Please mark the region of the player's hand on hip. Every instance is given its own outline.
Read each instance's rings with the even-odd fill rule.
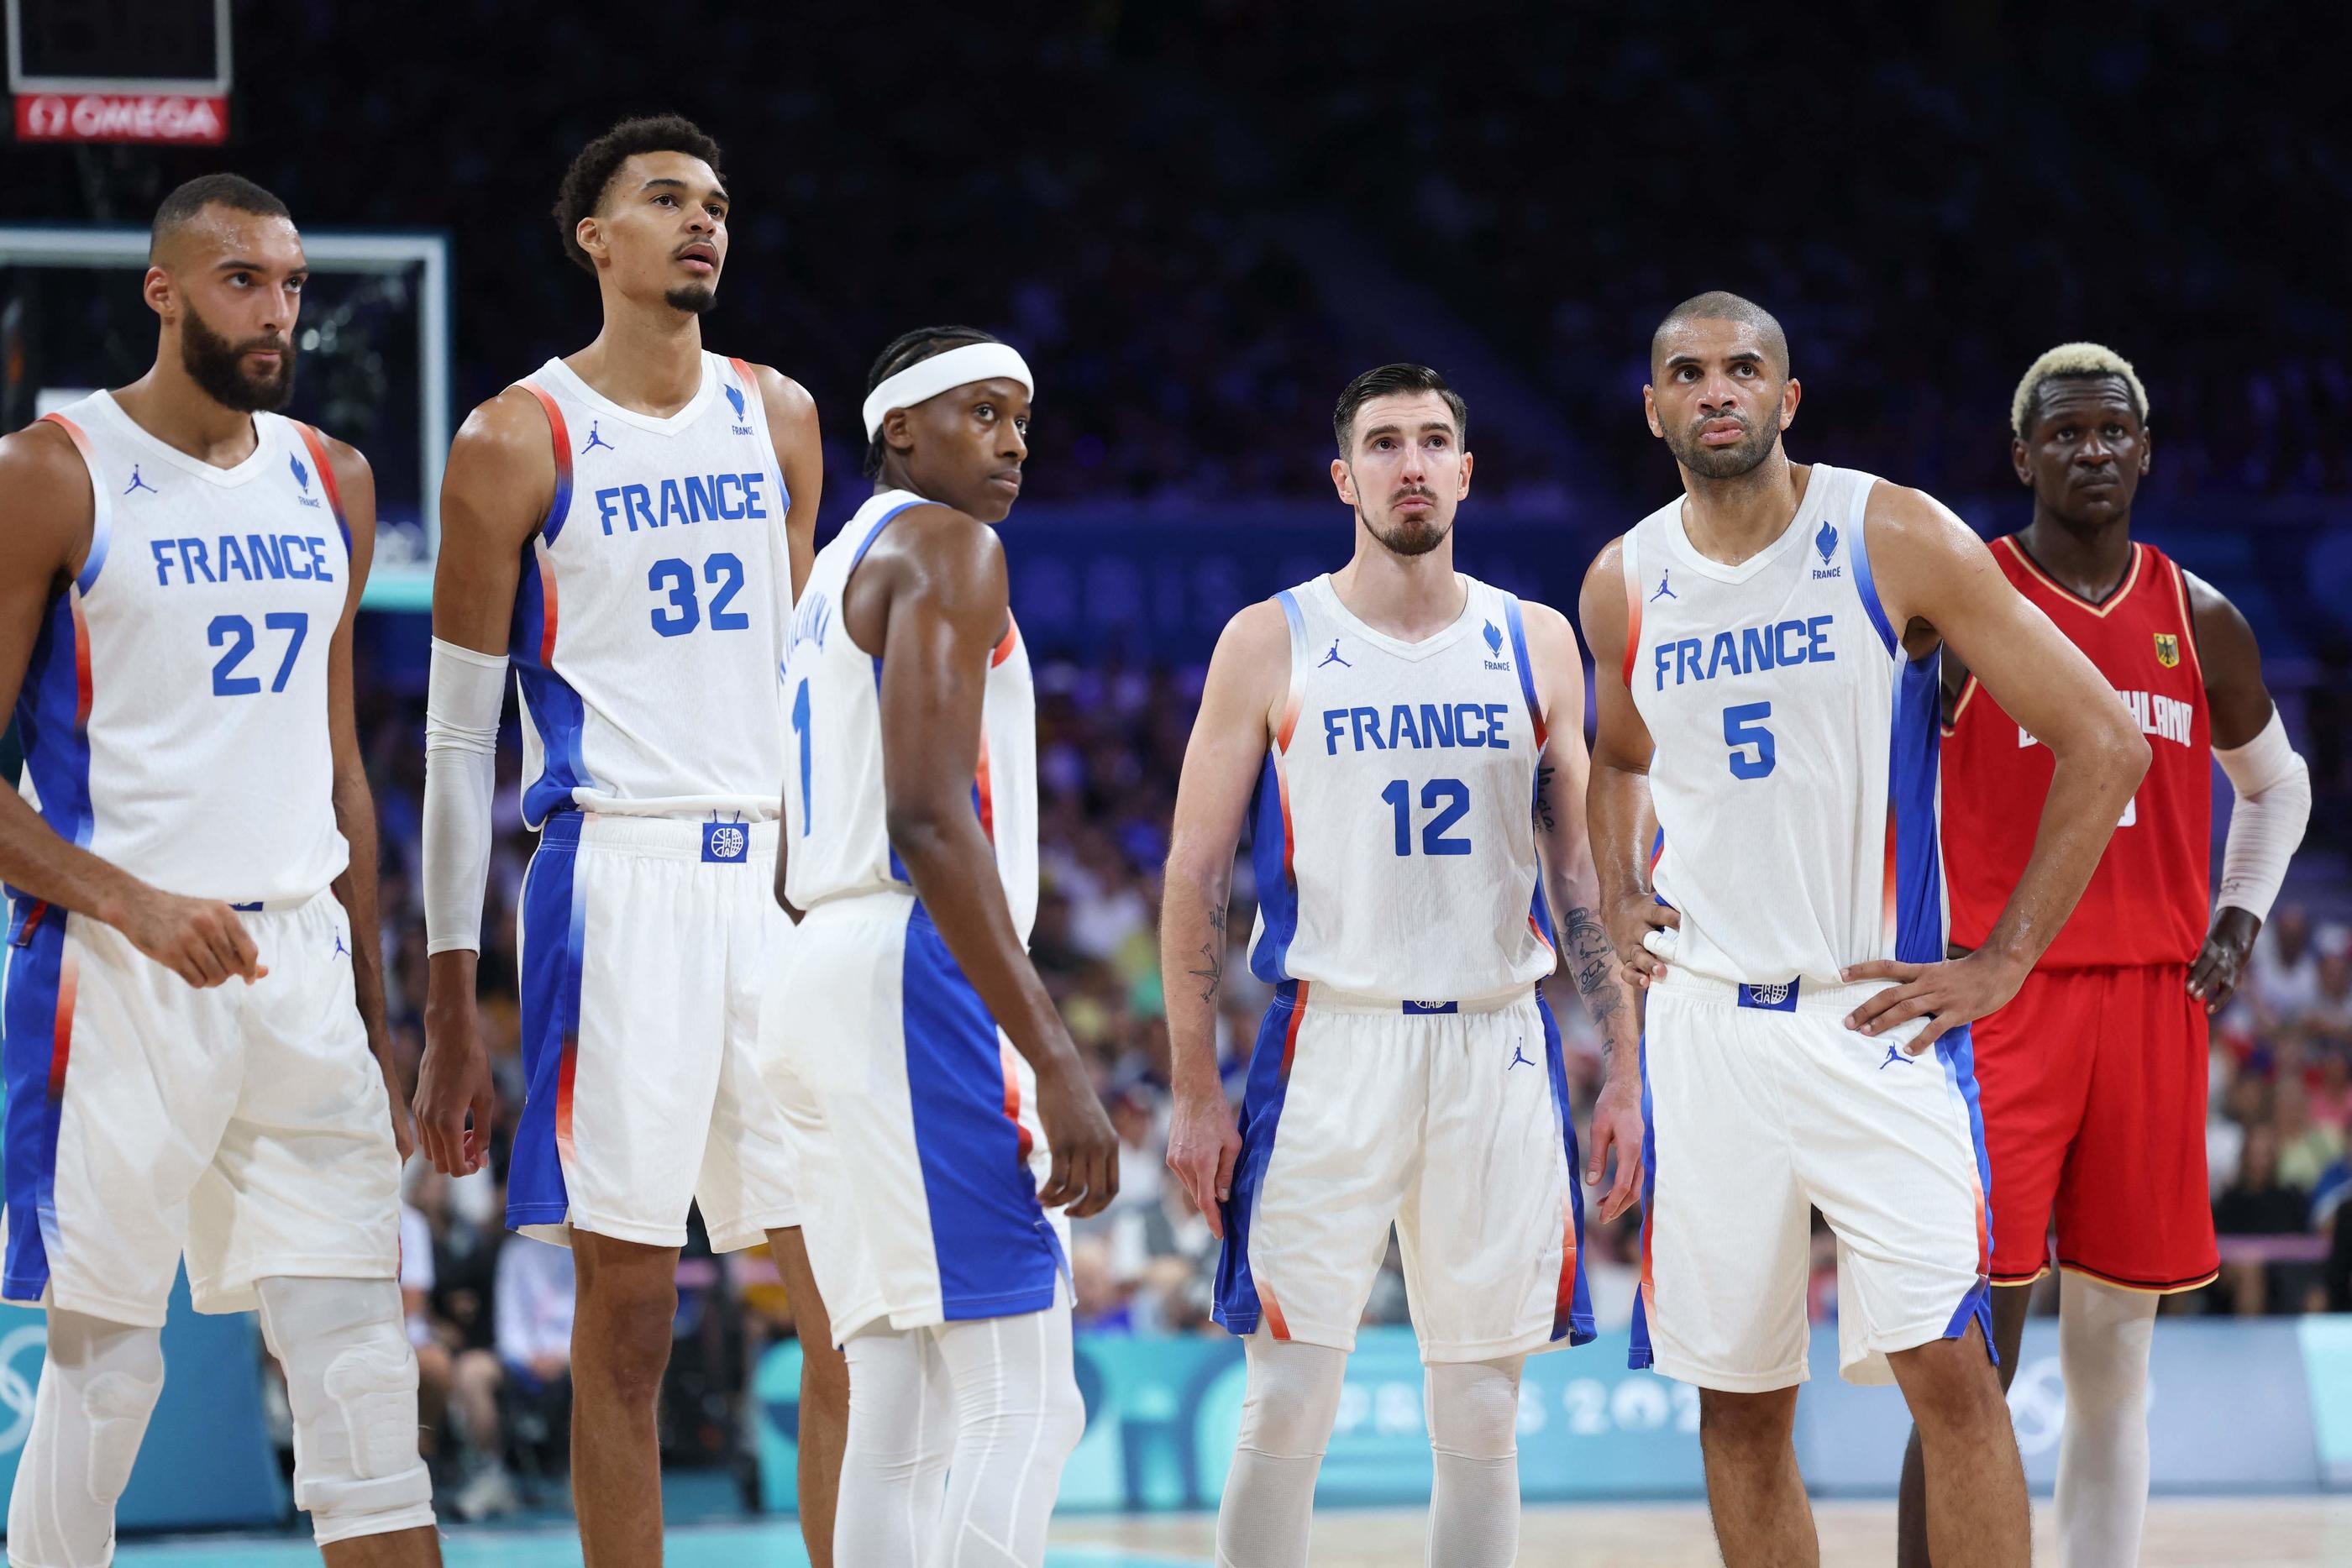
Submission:
[[[236,911],[226,903],[149,890],[132,909],[121,930],[140,952],[172,970],[194,988],[207,988],[240,977],[249,984],[266,976],[268,970],[259,963],[257,947]]]
[[[1638,987],[1644,988],[1664,974],[1668,962],[1674,957],[1679,935],[1680,913],[1644,891],[1615,901],[1607,913],[1607,931],[1621,963]]]
[[[2260,918],[2244,910],[2230,905],[2220,910],[2188,978],[2189,994],[2203,1003],[2209,1016],[2219,1012],[2231,1000],[2240,981],[2262,925]]]
[[[443,1174],[456,1177],[479,1170],[486,1156],[496,1108],[496,1090],[469,1005],[457,1018],[439,1017],[428,1007],[426,1017],[426,1040],[415,1098],[416,1135],[429,1161]]]
[[[1241,1145],[1234,1113],[1220,1082],[1213,1082],[1203,1089],[1178,1085],[1170,1127],[1167,1165],[1178,1177],[1206,1220],[1213,1236],[1222,1240],[1224,1235],[1223,1205],[1230,1199],[1233,1176]]]
[[[1101,1212],[1118,1194],[1119,1142],[1085,1069],[1072,1048],[1054,1071],[1039,1072],[1037,1109],[1051,1156],[1049,1175],[1038,1196],[1044,1207],[1064,1207],[1071,1218],[1083,1218]]]
[[[1841,972],[1848,983],[1881,979],[1897,982],[1868,998],[1843,1019],[1846,1027],[1869,1037],[1881,1037],[1915,1019],[1926,1019],[1926,1027],[1901,1049],[1913,1057],[1923,1053],[1944,1033],[1996,1011],[2015,995],[2026,973],[1981,947],[1962,957],[1923,964],[1882,960],[1851,966]]]
[[[1627,1075],[1612,1074],[1595,1101],[1591,1127],[1591,1146],[1585,1180],[1591,1186],[1601,1182],[1612,1147],[1616,1155],[1616,1173],[1600,1203],[1599,1218],[1603,1224],[1614,1221],[1634,1204],[1640,1194],[1641,1156],[1645,1136],[1640,1082]]]

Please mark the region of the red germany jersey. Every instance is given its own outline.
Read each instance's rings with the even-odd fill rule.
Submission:
[[[2131,710],[2152,751],[2151,765],[2069,922],[2040,962],[2042,969],[2191,963],[2201,946],[2209,921],[2212,770],[2208,707],[2183,575],[2176,563],[2147,543],[2134,543],[2131,566],[2116,591],[2096,605],[2056,583],[2011,535],[1993,541],[1991,554],[2013,584],[2090,658]],[[1954,943],[1979,946],[2002,911],[2027,862],[2053,770],[2052,757],[1969,675],[1942,737],[1942,836]]]

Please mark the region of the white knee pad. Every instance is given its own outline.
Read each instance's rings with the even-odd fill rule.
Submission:
[[[264,1338],[284,1370],[296,1438],[296,1505],[310,1512],[319,1544],[432,1525],[430,1479],[417,1447],[417,1364],[404,1330],[398,1284],[393,1281],[272,1278],[257,1286]]]
[[[1244,1340],[1248,1375],[1238,1438],[1240,1446],[1276,1458],[1319,1458],[1325,1453],[1335,1423],[1345,1379],[1347,1352],[1330,1347],[1276,1339],[1260,1332]]]
[[[115,1323],[54,1308],[49,1311],[47,1349],[8,1515],[10,1561],[47,1568],[91,1568],[111,1561],[115,1506],[128,1480],[163,1380],[160,1330]]]
[[[1515,1457],[1519,1389],[1524,1355],[1496,1362],[1432,1364],[1425,1368],[1426,1420],[1433,1451],[1478,1459],[1498,1459]]]

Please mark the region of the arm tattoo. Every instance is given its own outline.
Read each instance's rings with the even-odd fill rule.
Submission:
[[[1554,769],[1550,764],[1538,765],[1537,771],[1533,810],[1535,822],[1541,831],[1549,834],[1556,826],[1554,810],[1549,797],[1549,791]]]
[[[1601,1038],[1604,1065],[1608,1063],[1613,1051],[1612,1021],[1622,1009],[1622,999],[1611,970],[1612,947],[1605,929],[1591,909],[1580,906],[1568,911],[1564,923],[1566,957],[1586,1009]]]
[[[1203,967],[1188,970],[1187,974],[1202,982],[1200,998],[1203,1003],[1214,1004],[1221,988],[1224,963],[1224,940],[1227,925],[1227,911],[1221,902],[1207,912],[1212,933],[1210,939],[1202,944],[1200,950],[1203,958]]]

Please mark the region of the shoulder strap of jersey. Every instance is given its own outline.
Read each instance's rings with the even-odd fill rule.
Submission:
[[[2168,577],[2179,612],[2182,630],[2180,635],[2200,688],[2203,687],[2201,659],[2191,603],[2186,584],[2186,572],[2177,561],[2150,546],[2140,545]]]
[[[1507,634],[1532,728],[1536,751],[1540,755],[1548,743],[1548,732],[1538,698],[1524,630],[1521,601],[1517,596],[1497,589],[1492,591],[1502,600]]]
[[[1276,596],[1286,618],[1290,651],[1288,686],[1283,715],[1275,735],[1276,751],[1287,753],[1302,706],[1307,651],[1305,617],[1297,589],[1285,589]]]
[[[322,491],[341,534],[347,555],[352,546],[352,533],[340,492],[340,487],[321,434],[316,428],[303,422],[289,420],[309,452],[313,465],[318,472]]]
[[[1876,481],[1856,476],[1843,511],[1847,524],[1847,553],[1853,568],[1852,582],[1869,620],[1891,657],[1901,652],[1901,641],[1889,618],[1874,581],[1868,551],[1866,530],[1867,498]]]
[[[557,399],[534,380],[526,379],[516,383],[539,402],[549,422],[556,476],[554,489],[548,514],[540,529],[541,537],[551,546],[567,518],[573,484],[572,462],[567,424]]]
[[[1633,689],[1633,674],[1637,660],[1643,609],[1643,600],[1641,591],[1642,576],[1639,562],[1638,541],[1641,528],[1638,524],[1621,537],[1621,566],[1627,607],[1626,635],[1622,669],[1622,678],[1630,695]]]
[[[57,425],[67,434],[82,461],[90,480],[93,501],[92,528],[85,562],[74,580],[77,590],[87,596],[105,562],[110,544],[111,522],[110,488],[88,434],[79,425],[58,411],[40,417]]]

